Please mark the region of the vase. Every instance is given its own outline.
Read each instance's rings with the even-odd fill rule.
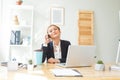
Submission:
[[[95,64],[95,70],[102,71],[106,70],[105,69],[105,65],[103,64]]]
[[[17,0],[16,3],[18,5],[20,5],[24,2],[21,0]]]

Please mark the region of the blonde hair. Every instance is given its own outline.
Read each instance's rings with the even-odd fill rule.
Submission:
[[[52,25],[48,26],[47,31],[48,34],[48,29],[53,26],[56,26],[54,27],[58,28],[59,32],[60,30],[60,29],[57,25],[51,24]]]

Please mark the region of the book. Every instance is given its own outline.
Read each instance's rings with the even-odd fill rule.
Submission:
[[[12,45],[16,44],[15,43],[15,34],[13,30],[11,32],[10,43]]]
[[[13,30],[12,29],[11,34],[10,44],[15,45],[19,45],[20,43],[20,36],[21,32],[18,30]]]
[[[19,45],[20,43],[20,31],[16,31],[15,34],[15,44]]]
[[[67,68],[64,68],[60,69],[51,69],[51,72],[57,77],[83,77],[83,76],[78,70],[74,69],[69,69],[71,68],[67,69],[69,68],[65,69]]]

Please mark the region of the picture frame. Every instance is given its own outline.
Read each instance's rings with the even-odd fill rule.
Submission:
[[[50,10],[50,22],[51,24],[60,25],[64,25],[64,12],[65,12],[64,8],[60,7],[52,7]]]

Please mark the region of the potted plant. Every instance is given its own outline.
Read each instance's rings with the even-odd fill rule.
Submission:
[[[105,70],[105,66],[102,60],[98,60],[96,64],[95,65],[95,70],[100,70],[101,71]]]
[[[28,62],[31,66],[33,63],[32,59],[31,58],[29,61],[28,59]]]
[[[33,60],[31,58],[30,60],[29,58],[27,67],[28,71],[32,71],[34,66],[33,64]]]

